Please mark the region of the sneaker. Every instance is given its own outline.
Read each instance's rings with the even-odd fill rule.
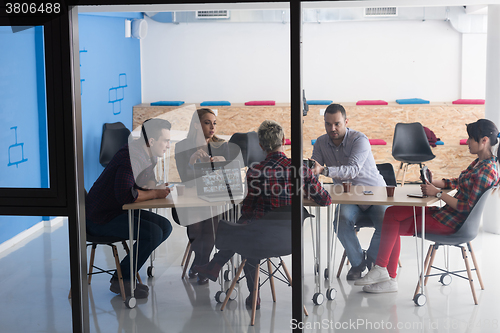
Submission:
[[[209,262],[209,263],[199,266],[196,265],[192,267],[192,270],[197,273],[203,277],[206,277],[215,282],[217,280],[219,273],[222,268],[222,266],[217,263],[215,263]]]
[[[346,278],[348,280],[357,280],[361,278],[361,275],[364,270],[365,270],[366,266],[364,262],[362,262],[362,264],[358,266],[354,267],[350,267],[352,268],[348,271]]]
[[[354,285],[358,286],[362,286],[369,285],[373,284],[390,280],[390,277],[386,267],[381,267],[377,265],[375,265],[364,277],[354,282]]]
[[[373,284],[369,285],[365,285],[362,290],[368,293],[384,293],[397,292],[398,290],[398,284],[395,278],[390,278],[390,280]]]
[[[245,303],[247,308],[251,309],[252,307],[252,293],[250,293],[250,295],[246,298]],[[259,310],[260,308],[261,299],[260,298],[260,293],[258,293],[257,299],[256,310]]]
[[[137,299],[143,299],[148,297],[149,293],[147,290],[137,287],[134,291],[134,297]],[[112,280],[111,283],[110,287],[110,291],[111,291],[116,294],[120,294],[120,288],[119,281],[117,280]],[[130,292],[131,290],[130,281],[126,280],[123,280],[124,287],[125,291],[125,296],[128,297],[132,294]],[[138,283],[137,286],[139,285]]]

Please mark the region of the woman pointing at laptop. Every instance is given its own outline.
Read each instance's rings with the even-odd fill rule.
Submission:
[[[188,133],[187,138],[177,143],[175,147],[175,154],[176,164],[181,180],[189,187],[195,185],[194,178],[195,180],[194,164],[202,162],[217,162],[229,159],[229,147],[227,142],[215,135],[217,126],[215,113],[211,109],[205,108],[200,108],[193,114]],[[203,208],[176,208],[178,217],[173,219],[180,224],[187,225],[187,234],[191,244],[191,248],[195,254],[195,258],[192,265],[203,265],[208,263],[210,254],[214,246],[214,229],[216,232],[218,221],[217,215],[213,217],[213,226],[211,215],[210,208],[207,207]],[[198,284],[207,284],[209,279],[200,277],[190,269],[189,272],[189,278],[193,278],[197,277]]]

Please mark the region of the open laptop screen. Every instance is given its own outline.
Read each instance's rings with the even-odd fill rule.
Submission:
[[[243,195],[243,186],[241,176],[241,170],[239,161],[224,161],[226,162],[201,163],[197,163],[194,165],[195,171],[197,191],[198,196],[213,197],[218,197],[222,196],[231,197]]]

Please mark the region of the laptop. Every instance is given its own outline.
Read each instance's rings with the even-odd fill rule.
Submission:
[[[244,197],[244,187],[242,182],[240,161],[233,160],[233,161],[216,162],[198,163],[194,164],[195,179],[198,197],[209,202],[228,201],[233,202],[235,200],[241,201]]]

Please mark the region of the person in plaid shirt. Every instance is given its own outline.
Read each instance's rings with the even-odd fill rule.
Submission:
[[[250,167],[246,176],[248,190],[247,195],[242,203],[242,216],[237,223],[250,223],[263,217],[265,213],[280,207],[292,205],[292,189],[291,174],[293,170],[290,159],[284,154],[284,146],[285,138],[282,126],[277,122],[270,120],[265,120],[260,126],[258,130],[259,143],[261,147],[267,154],[266,159],[260,163]],[[304,165],[303,170],[303,184],[304,196],[309,197],[319,205],[326,206],[331,204],[331,198],[329,194],[321,185],[310,168]],[[193,270],[199,274],[207,277],[215,282],[222,267],[236,252],[229,250],[220,250],[209,263],[201,266],[193,266]],[[248,259],[244,269],[250,295],[246,300],[246,306],[251,306],[254,273],[257,260]],[[256,308],[260,307],[260,297]]]
[[[259,219],[263,217],[265,213],[279,207],[291,205],[291,200],[292,183],[290,182],[292,169],[291,168],[291,161],[281,150],[268,152],[265,160],[249,169],[246,176],[248,188],[248,193],[242,204],[242,216],[239,220],[243,223],[248,223],[255,219]],[[313,174],[311,169],[305,167],[303,174],[304,193],[306,197],[310,197],[318,204],[322,206],[326,206],[331,204],[331,200],[330,195],[326,192]]]
[[[458,178],[450,179],[436,179],[421,185],[422,194],[429,196],[435,196],[447,203],[443,208],[431,207],[426,210],[425,221],[425,227],[427,232],[446,235],[455,233],[462,225],[481,195],[489,188],[498,184],[499,178],[497,162],[499,156],[494,156],[492,149],[498,142],[498,130],[494,123],[486,119],[481,119],[476,122],[467,125],[467,132],[469,136],[467,142],[470,153],[478,156]],[[400,235],[410,236],[415,234],[412,207],[389,207],[386,211],[384,218],[380,246],[375,267],[361,279],[356,281],[354,285],[362,285],[365,292],[377,293],[394,292],[399,288],[395,279],[400,251]],[[416,210],[417,220],[417,232],[420,232],[421,224],[421,210]],[[445,193],[440,189],[458,189],[453,197]]]

